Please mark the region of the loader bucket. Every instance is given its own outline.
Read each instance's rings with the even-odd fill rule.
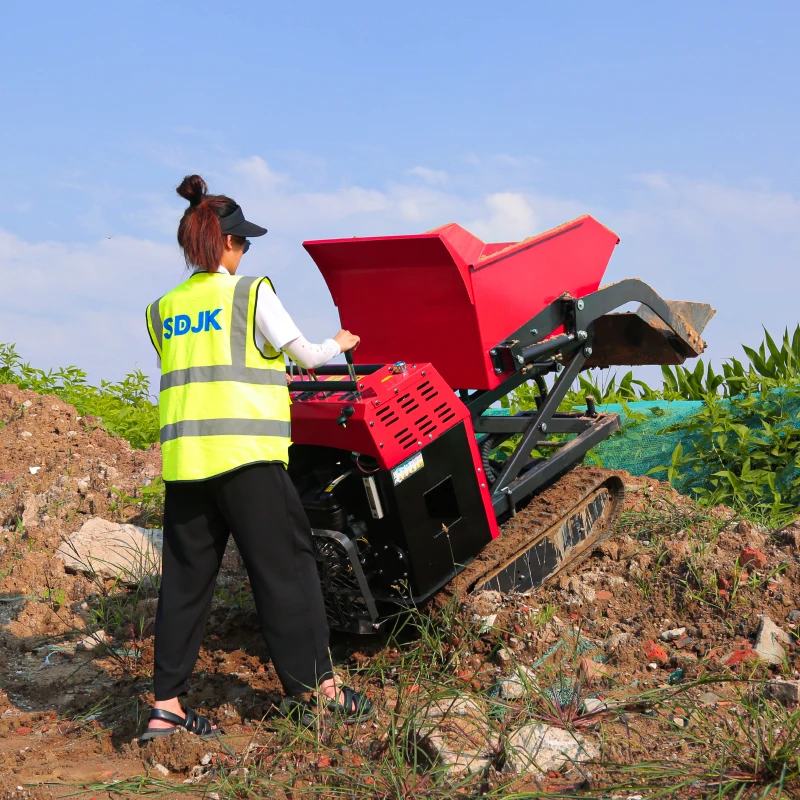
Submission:
[[[592,356],[586,361],[589,367],[660,365],[681,365],[687,359],[700,355],[706,347],[700,335],[716,312],[707,304],[682,301],[665,301],[672,316],[667,324],[642,304],[635,313],[613,313],[604,315],[594,322],[595,336]]]

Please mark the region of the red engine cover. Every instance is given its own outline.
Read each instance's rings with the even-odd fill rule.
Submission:
[[[373,456],[381,469],[390,469],[406,460],[449,429],[462,422],[466,427],[476,473],[483,477],[482,466],[469,411],[431,364],[410,364],[398,372],[391,364],[370,375],[360,376],[358,380],[359,393],[336,391],[336,382],[350,378],[337,376],[318,376],[314,379],[331,383],[331,391],[291,392],[292,441],[297,444],[323,446]],[[479,483],[494,537],[497,531],[493,509],[485,479]],[[355,409],[344,426],[336,422],[347,405]]]

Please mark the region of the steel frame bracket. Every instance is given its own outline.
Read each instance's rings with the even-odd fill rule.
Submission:
[[[518,340],[510,339],[502,342],[490,350],[490,355],[495,373],[500,374],[506,372],[519,372],[525,364],[525,360],[522,351],[522,343]]]

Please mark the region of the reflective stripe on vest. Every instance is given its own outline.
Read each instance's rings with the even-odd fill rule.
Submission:
[[[263,279],[199,272],[148,307],[146,317],[151,340],[161,358],[160,407],[161,435],[164,480],[173,481],[202,480],[250,463],[268,461],[288,462],[290,435],[289,398],[283,354],[268,359],[255,346],[255,315],[258,286]]]

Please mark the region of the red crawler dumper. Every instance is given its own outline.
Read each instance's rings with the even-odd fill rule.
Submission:
[[[588,215],[521,242],[486,244],[454,223],[420,235],[310,241],[303,244],[323,274],[339,311],[342,325],[363,337],[356,355],[365,363],[329,366],[297,375],[291,366],[293,442],[290,470],[314,529],[316,552],[331,627],[354,632],[373,632],[400,607],[423,603],[455,581],[462,593],[482,588],[524,592],[540,585],[611,532],[621,507],[623,490],[620,478],[597,469],[576,469],[589,449],[620,427],[617,415],[597,413],[591,400],[581,414],[557,411],[568,389],[583,369],[614,365],[679,364],[703,351],[702,331],[714,312],[707,304],[665,301],[638,279],[598,288],[618,237]],[[491,406],[528,380],[539,387],[538,409],[507,417],[486,414]],[[523,508],[533,518],[522,534],[511,525],[499,527]],[[514,449],[502,462],[492,455],[502,443],[514,439]],[[642,304],[635,313],[609,313],[632,301]],[[550,457],[531,458],[533,448],[546,449]],[[549,390],[544,378],[549,372],[557,376]]]

